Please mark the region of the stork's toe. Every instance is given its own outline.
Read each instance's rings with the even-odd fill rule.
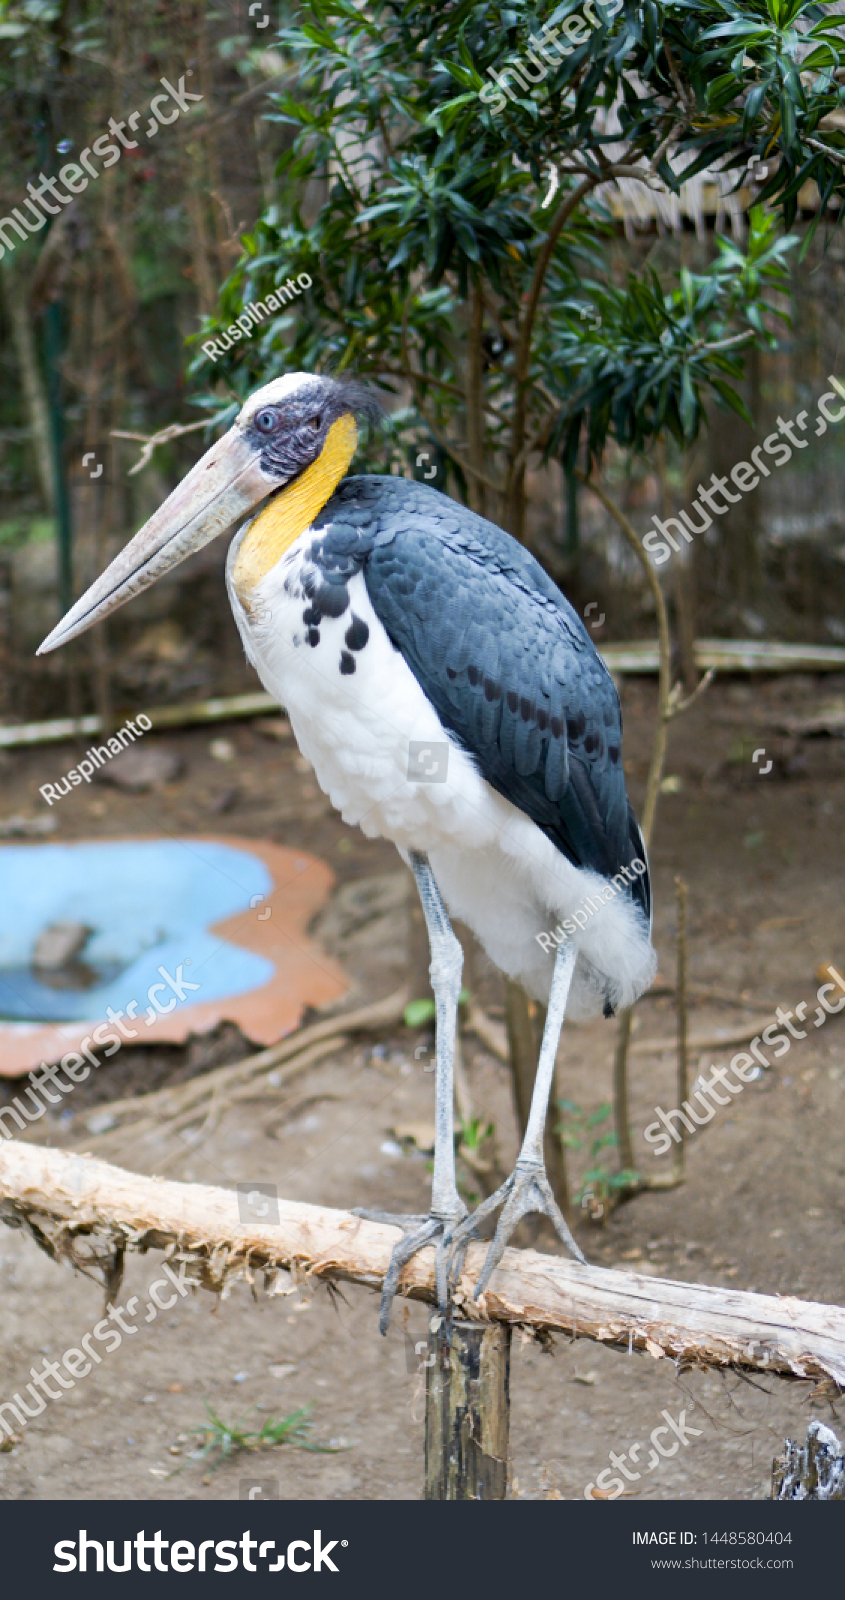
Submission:
[[[451,1262],[453,1279],[458,1277],[469,1240],[482,1222],[501,1205],[502,1209],[494,1237],[489,1247],[474,1293],[476,1301],[486,1289],[512,1235],[521,1220],[529,1214],[540,1213],[549,1217],[558,1235],[575,1259],[586,1265],[585,1257],[577,1244],[555,1199],[543,1165],[518,1163],[513,1172],[493,1195],[484,1201],[452,1234],[453,1253]],[[462,1253],[457,1266],[458,1252]]]
[[[352,1208],[352,1214],[368,1220],[386,1223],[402,1229],[403,1237],[394,1247],[383,1285],[379,1322],[380,1333],[385,1336],[389,1327],[393,1303],[403,1268],[419,1250],[430,1244],[437,1243],[435,1267],[440,1314],[447,1314],[449,1295],[449,1268],[453,1255],[453,1226],[460,1218],[445,1219],[429,1215],[402,1215],[360,1208]]]

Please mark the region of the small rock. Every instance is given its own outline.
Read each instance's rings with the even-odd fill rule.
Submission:
[[[134,793],[156,788],[173,781],[182,772],[183,764],[180,755],[160,744],[145,744],[137,748],[128,748],[95,773],[95,781],[111,784],[126,792]]]
[[[165,620],[148,626],[127,654],[134,659],[181,664],[188,660],[192,652],[192,645],[179,624],[172,620]]]
[[[223,738],[214,738],[208,746],[210,756],[218,762],[227,763],[235,761],[237,753],[236,748],[230,740]]]
[[[292,729],[290,724],[285,718],[258,718],[252,724],[252,729],[268,738],[279,740],[286,740],[292,737]]]
[[[102,1134],[109,1131],[117,1125],[117,1119],[108,1108],[93,1112],[86,1120],[86,1127],[89,1133],[96,1135]]]
[[[240,789],[235,786],[226,789],[209,799],[206,803],[206,809],[213,814],[224,814],[233,809],[240,796]]]
[[[54,971],[64,967],[76,957],[84,947],[94,930],[90,927],[79,922],[66,921],[49,924],[38,936],[33,949],[32,964],[36,970]]]
[[[299,1367],[293,1363],[272,1364],[268,1369],[271,1376],[276,1379],[283,1379],[297,1372]]]
[[[435,1136],[434,1123],[420,1122],[396,1123],[391,1130],[395,1135],[397,1141],[414,1144],[418,1149],[424,1152],[430,1152],[434,1150]],[[382,1149],[383,1153],[387,1153],[383,1144]]]
[[[45,835],[56,831],[58,824],[56,817],[52,815],[48,815],[29,817],[21,815],[14,815],[8,818],[0,820],[0,837],[27,836]]]

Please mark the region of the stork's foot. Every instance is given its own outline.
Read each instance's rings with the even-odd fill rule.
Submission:
[[[469,1229],[464,1244],[455,1251],[454,1231],[458,1225],[468,1222],[466,1207],[459,1201],[460,1208],[448,1217],[413,1215],[400,1215],[357,1207],[352,1209],[352,1215],[401,1228],[404,1236],[394,1248],[383,1286],[378,1330],[385,1336],[389,1326],[393,1302],[403,1267],[421,1249],[430,1244],[436,1244],[435,1270],[439,1307],[442,1315],[448,1315],[450,1262],[459,1251],[461,1262],[473,1230]]]
[[[453,1263],[461,1250],[465,1252],[470,1237],[481,1223],[501,1205],[503,1209],[474,1292],[475,1300],[485,1290],[510,1238],[518,1224],[529,1213],[542,1213],[549,1217],[559,1237],[578,1261],[586,1265],[585,1257],[573,1237],[564,1217],[557,1204],[542,1164],[518,1162],[513,1172],[492,1196],[488,1198],[452,1232]]]

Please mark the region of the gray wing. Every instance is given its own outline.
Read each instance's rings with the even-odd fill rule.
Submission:
[[[400,478],[372,477],[346,479],[320,516],[316,527],[326,526],[310,552],[327,585],[342,583],[352,570],[362,570],[373,608],[451,735],[471,754],[489,784],[529,816],[573,863],[611,877],[642,854],[642,838],[626,794],[621,754],[621,713],[614,685],[576,613],[534,558],[502,530],[430,488]],[[650,917],[648,873],[638,878],[632,894]]]

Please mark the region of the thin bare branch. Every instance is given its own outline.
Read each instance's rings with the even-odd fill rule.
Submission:
[[[811,137],[807,137],[806,142],[810,147],[823,154],[840,165],[845,166],[845,153],[832,148]]]
[[[117,430],[111,430],[111,436],[141,442],[144,446],[140,459],[129,471],[128,475],[133,475],[139,471],[150,461],[153,451],[160,445],[180,436],[209,426],[209,419],[205,418],[187,425],[172,424],[152,435],[148,436]]]

